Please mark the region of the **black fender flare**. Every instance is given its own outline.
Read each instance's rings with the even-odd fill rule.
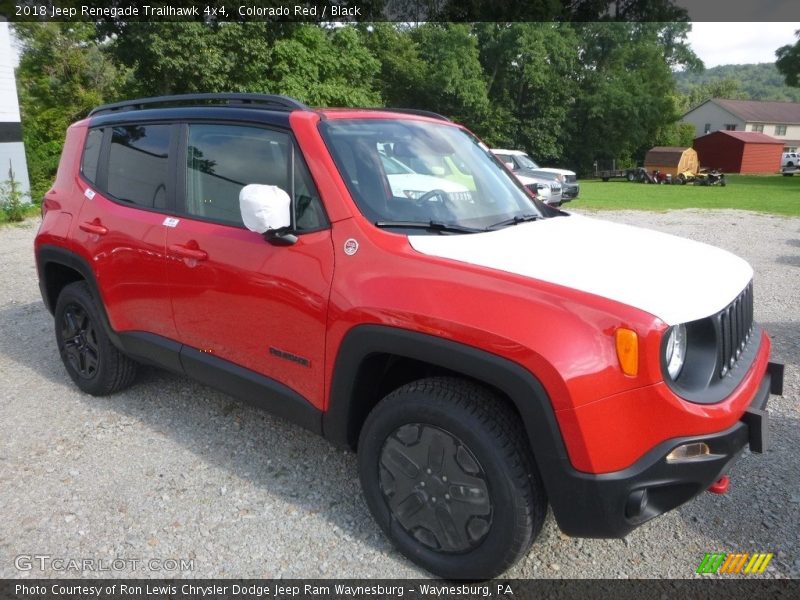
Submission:
[[[46,267],[50,264],[58,264],[69,268],[79,273],[89,286],[95,300],[102,306],[96,279],[94,273],[85,259],[73,252],[62,247],[50,245],[42,245],[36,249],[36,262],[39,279],[39,284],[45,306],[51,314],[55,312],[55,303],[51,301],[47,292]]]
[[[546,487],[566,468],[572,468],[548,394],[538,379],[528,370],[517,363],[475,347],[427,334],[381,325],[361,325],[353,328],[345,335],[337,354],[329,398],[329,406],[323,417],[323,434],[332,443],[340,447],[354,448],[357,440],[359,421],[358,399],[354,397],[359,369],[365,360],[375,354],[389,354],[424,362],[475,379],[501,391],[510,399],[521,416],[533,454]]]

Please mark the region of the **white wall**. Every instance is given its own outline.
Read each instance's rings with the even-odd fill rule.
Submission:
[[[14,73],[13,57],[11,47],[11,41],[8,22],[0,21],[0,122],[20,122],[20,115]]]
[[[775,123],[758,123],[763,125],[763,133],[779,140],[784,141],[786,145],[785,148],[796,148],[800,139],[800,125],[787,125],[785,134],[781,135],[777,135],[775,132]],[[747,131],[753,131],[753,127],[756,123],[747,122]]]
[[[705,134],[705,124],[711,124],[710,132],[725,130],[727,124],[736,124],[736,131],[745,131],[745,122],[712,102],[707,102],[686,114],[682,119],[683,122],[690,123],[695,126],[695,137],[701,136]]]
[[[0,123],[17,123],[21,122],[14,70],[14,57],[11,46],[11,39],[8,22],[0,20]],[[21,184],[21,188],[27,193],[30,188],[24,146],[21,141],[15,140],[0,144],[0,182],[8,180],[9,162],[14,172],[15,179]]]

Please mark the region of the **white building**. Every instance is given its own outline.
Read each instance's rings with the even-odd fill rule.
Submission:
[[[14,177],[21,185],[21,189],[25,192],[29,192],[29,179],[25,151],[22,139],[21,121],[14,70],[14,60],[12,52],[9,26],[7,22],[0,20],[0,183],[9,179],[9,168],[13,169]]]
[[[734,100],[713,98],[692,109],[682,116],[682,121],[692,124],[695,128],[695,138],[717,131],[757,132],[765,134],[783,142],[785,152],[795,152],[800,146],[800,103],[765,101]]]

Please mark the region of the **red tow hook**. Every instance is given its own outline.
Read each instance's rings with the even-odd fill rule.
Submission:
[[[730,479],[728,475],[724,475],[711,485],[708,489],[709,492],[716,494],[726,494],[728,491],[730,483]]]

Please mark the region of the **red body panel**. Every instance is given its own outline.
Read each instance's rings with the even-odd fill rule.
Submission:
[[[744,380],[730,397],[715,405],[692,404],[677,397],[663,381],[660,364],[661,340],[667,325],[648,313],[598,296],[504,272],[420,254],[412,248],[406,236],[380,230],[366,220],[357,209],[318,131],[320,112],[295,111],[289,119],[332,224],[330,229],[301,235],[294,246],[269,245],[260,235],[242,229],[180,217],[177,227],[164,226],[164,214],[123,206],[96,194],[92,200],[83,198],[86,185],[77,174],[86,123],[71,126],[57,180],[45,203],[49,207],[36,244],[73,240],[72,248],[92,266],[113,328],[119,331],[149,331],[211,353],[284,383],[323,411],[330,405],[328,395],[341,342],[353,326],[379,324],[446,338],[493,353],[521,365],[537,377],[549,395],[572,465],[583,472],[601,473],[625,468],[661,441],[672,437],[722,431],[741,417],[766,368],[770,343],[764,335],[758,357]],[[616,354],[615,331],[623,326],[639,333],[639,372],[634,378],[622,374]],[[391,113],[324,110],[325,118],[422,118]],[[271,348],[304,360],[292,362],[270,353]],[[357,252],[345,253],[345,244],[358,242]]]
[[[333,257],[329,230],[305,234],[293,246],[275,246],[265,241],[261,235],[239,228],[182,218],[177,227],[167,228],[168,276],[179,340],[184,344],[215,355],[272,378],[292,388],[321,409],[324,396],[324,344],[329,292],[333,273]],[[203,260],[181,257],[173,248],[177,246],[202,251],[208,256]],[[308,360],[308,364],[290,361],[270,353],[271,348]]]
[[[165,251],[166,229],[162,224],[165,218],[163,214],[120,205],[107,199],[97,191],[93,199],[84,201],[73,236],[77,252],[88,260],[94,271],[111,326],[117,331],[144,331],[174,339],[176,335],[166,277]],[[108,232],[102,236],[80,228],[86,224],[104,227]]]
[[[684,436],[714,433],[727,429],[738,421],[752,400],[767,368],[770,346],[769,338],[763,333],[760,349],[756,359],[742,382],[730,396],[721,402],[713,404],[698,404],[685,401],[674,394],[664,382],[616,394],[576,408],[557,411],[556,416],[567,444],[571,462],[578,470],[595,473],[607,472],[622,469],[630,465],[649,449],[666,439]]]

